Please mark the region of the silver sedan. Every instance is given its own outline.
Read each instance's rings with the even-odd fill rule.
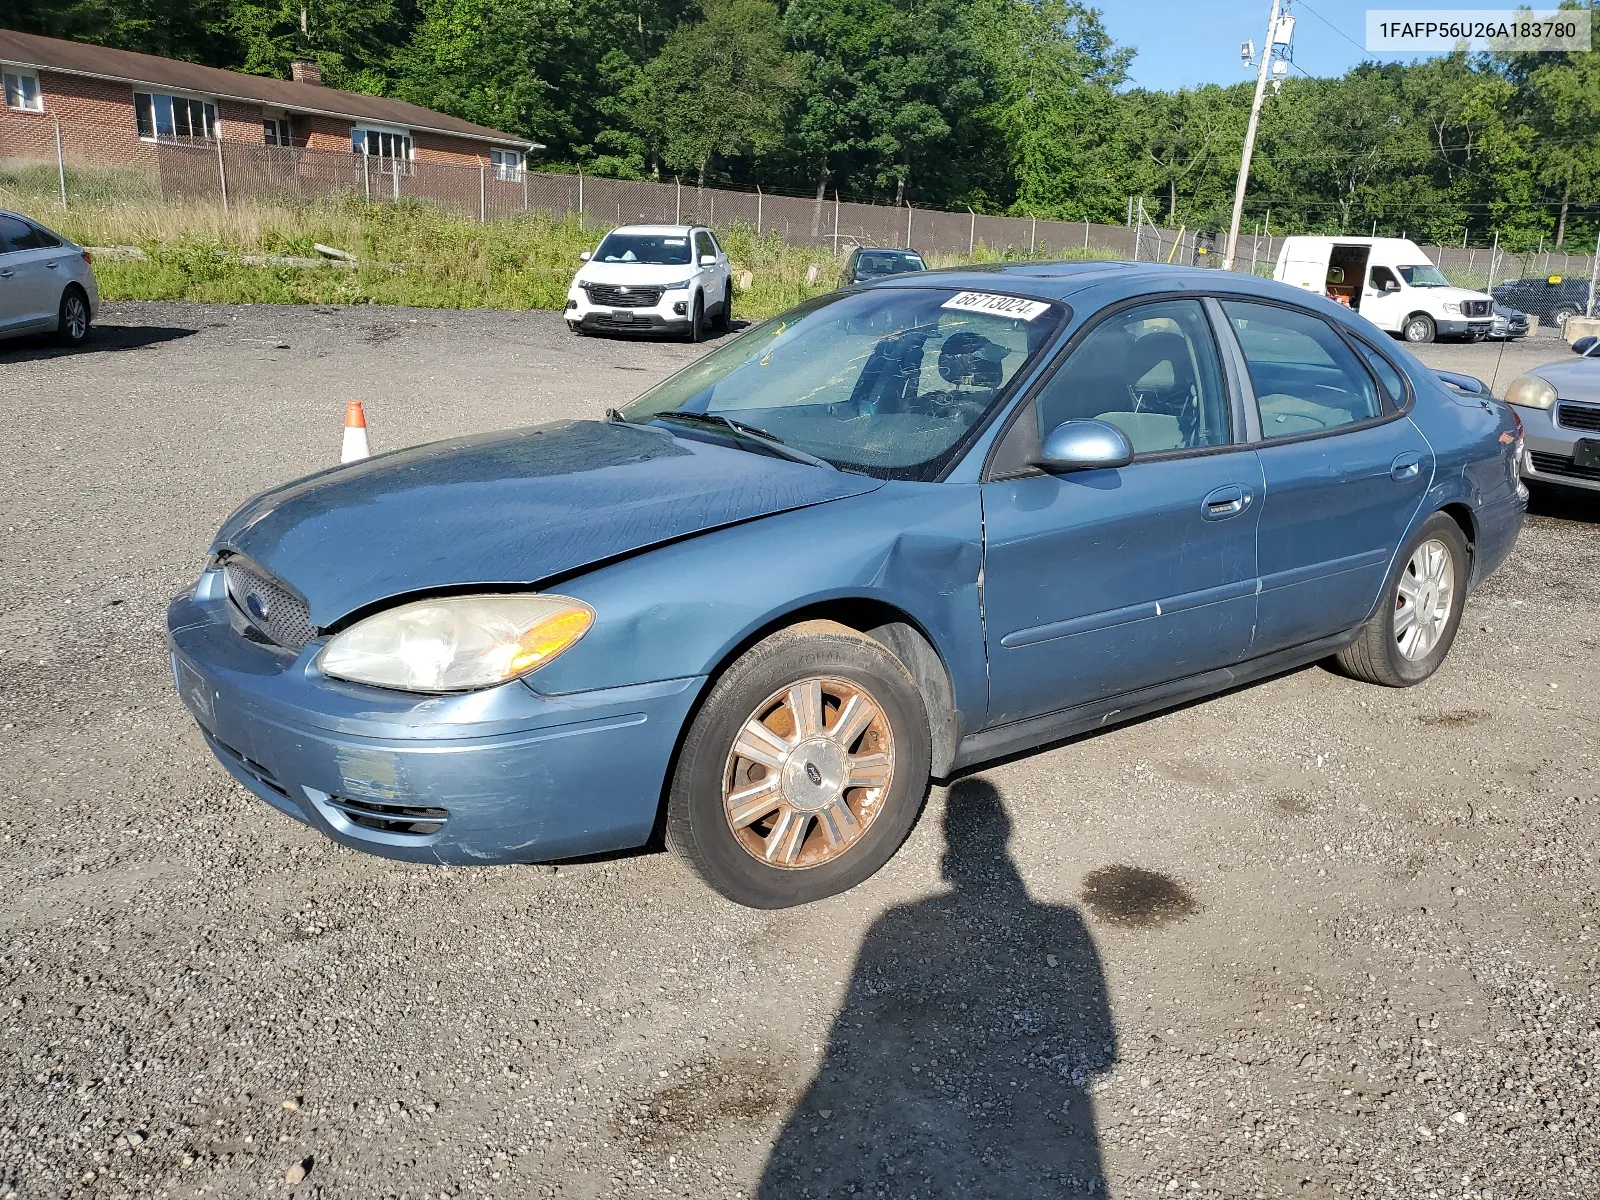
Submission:
[[[64,345],[77,346],[86,341],[99,306],[99,290],[90,263],[89,252],[25,216],[0,210],[0,338],[53,331]]]
[[[1600,340],[1590,336],[1577,341],[1573,348],[1578,357],[1537,367],[1513,380],[1505,396],[1520,418],[1525,430],[1526,448],[1520,472],[1526,481],[1600,492]]]

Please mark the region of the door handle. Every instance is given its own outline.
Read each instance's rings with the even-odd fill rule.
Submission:
[[[45,262],[45,268],[54,270],[59,267],[59,262],[54,260]]]
[[[1215,521],[1229,518],[1246,510],[1253,501],[1253,492],[1237,484],[1217,488],[1208,494],[1202,502],[1201,510],[1203,519]]]
[[[13,277],[14,273],[13,269],[9,268],[0,268],[0,278],[9,278]]]
[[[1390,475],[1396,481],[1403,481],[1416,477],[1420,472],[1421,457],[1419,453],[1409,452],[1396,457],[1391,466]]]

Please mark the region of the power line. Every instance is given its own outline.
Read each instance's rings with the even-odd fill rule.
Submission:
[[[1296,4],[1310,12],[1320,21],[1360,50],[1365,54],[1370,53],[1365,46],[1357,42],[1336,25],[1323,16],[1305,0],[1295,0]]]

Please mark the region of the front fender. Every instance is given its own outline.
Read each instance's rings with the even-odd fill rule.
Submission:
[[[595,626],[577,646],[527,678],[528,684],[546,695],[710,674],[738,647],[788,614],[839,599],[875,601],[902,611],[929,637],[950,675],[953,699],[968,728],[978,727],[988,703],[980,608],[981,512],[976,485],[895,482],[867,494],[753,521],[659,548],[561,582],[551,589],[584,600],[596,610]]]

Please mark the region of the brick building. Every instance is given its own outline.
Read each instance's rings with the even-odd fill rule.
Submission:
[[[164,147],[227,144],[291,147],[369,156],[392,174],[414,171],[414,163],[431,163],[490,168],[497,182],[520,181],[527,151],[540,148],[537,143],[402,101],[323,87],[317,64],[297,61],[291,80],[239,73],[166,58],[0,29],[0,70],[5,88],[0,127],[0,157],[57,157],[57,136],[71,140],[65,157],[81,165],[146,166],[156,161]]]

